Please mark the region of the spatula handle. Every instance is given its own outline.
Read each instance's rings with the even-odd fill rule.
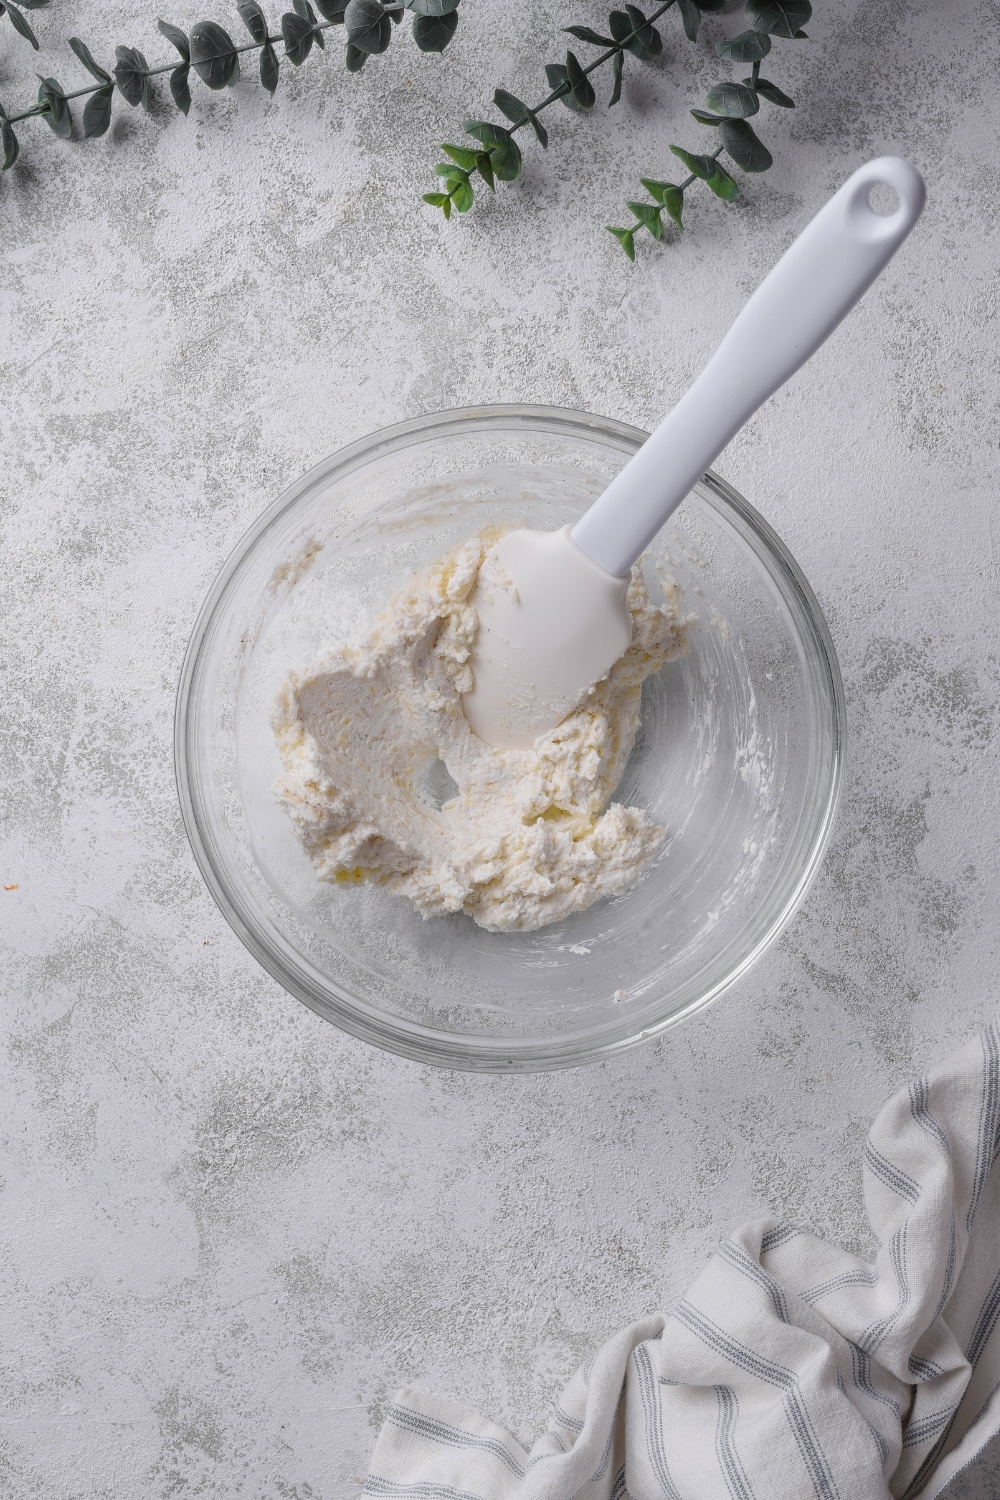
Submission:
[[[689,491],[745,422],[823,343],[878,276],[919,218],[925,201],[925,183],[914,167],[898,157],[881,157],[858,169],[811,221],[752,296],[701,375],[670,414],[571,531],[580,548],[613,575],[623,577]],[[868,202],[871,188],[884,184],[894,190],[899,204],[889,216],[876,212]]]

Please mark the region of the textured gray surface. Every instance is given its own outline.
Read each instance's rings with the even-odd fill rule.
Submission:
[[[627,83],[625,105],[608,121],[555,120],[549,157],[531,149],[523,182],[448,229],[418,203],[434,151],[500,82],[527,90],[539,67],[528,12],[549,57],[567,13],[552,0],[467,0],[458,40],[443,60],[420,58],[403,38],[358,80],[316,56],[269,101],[250,83],[221,98],[199,89],[191,117],[123,112],[105,142],[65,146],[39,124],[23,128],[24,163],[1,183],[3,724],[2,936],[0,1363],[0,1494],[6,1497],[347,1497],[356,1493],[384,1400],[407,1380],[488,1410],[530,1439],[559,1385],[606,1331],[675,1297],[728,1226],[766,1208],[864,1249],[858,1154],[870,1116],[885,1095],[995,1014],[998,730],[997,586],[995,5],[826,0],[800,49],[783,47],[771,70],[801,107],[767,122],[780,164],[738,211],[692,202],[686,241],[628,264],[603,230],[643,172],[665,172],[669,140],[701,141],[686,112],[717,70],[671,28],[668,56]],[[849,693],[850,763],[841,817],[823,875],[780,944],[735,992],[666,1041],[591,1071],[522,1079],[446,1076],[366,1049],[321,1023],[264,977],[223,922],[194,869],[175,805],[170,756],[173,687],[200,597],[244,528],[288,481],[333,448],[378,426],[437,407],[500,399],[582,406],[648,426],[684,388],[760,276],[832,188],[868,154],[902,147],[927,174],[931,200],[920,231],[849,325],[737,440],[718,467],[778,527],[817,589],[838,643]],[[123,40],[167,56],[140,0],[88,0],[37,14],[42,70],[77,79],[58,38],[73,29],[104,59]],[[34,56],[2,23],[0,98],[26,99]],[[1000,1493],[1000,1468],[959,1482],[964,1500]],[[182,1],[170,13],[180,23],[222,11]]]

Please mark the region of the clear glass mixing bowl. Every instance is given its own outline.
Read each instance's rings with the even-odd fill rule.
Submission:
[[[295,483],[261,516],[230,557],[200,611],[182,671],[176,712],[176,771],[183,816],[198,865],[225,916],[256,958],[285,988],[328,1020],[360,1038],[427,1063],[478,1070],[537,1070],[582,1064],[660,1034],[722,993],[773,941],[804,896],[828,838],[840,786],[844,732],[843,689],[833,646],[815,597],[786,548],[744,499],[709,473],[642,560],[651,587],[672,579],[681,586],[685,609],[697,614],[689,654],[646,682],[641,731],[615,799],[645,807],[670,833],[654,864],[629,892],[534,933],[490,935],[463,915],[423,920],[405,899],[368,885],[336,887],[318,880],[270,789],[280,767],[267,719],[276,687],[289,666],[306,666],[321,649],[364,631],[405,575],[486,523],[515,521],[545,530],[578,518],[644,440],[645,433],[623,424],[573,411],[510,404],[439,413],[385,429],[337,453]]]

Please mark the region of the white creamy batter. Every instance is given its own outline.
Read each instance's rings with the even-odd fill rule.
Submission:
[[[471,685],[469,659],[477,622],[469,601],[489,540],[483,535],[456,546],[435,563],[411,576],[389,603],[362,646],[333,649],[306,671],[289,673],[276,699],[271,721],[285,770],[274,787],[321,879],[339,882],[372,880],[408,897],[425,917],[463,910],[489,931],[533,930],[626,889],[650,862],[666,835],[642,810],[610,802],[636,738],[643,679],[686,650],[686,625],[673,600],[663,609],[652,606],[637,570],[629,588],[633,644],[573,713],[526,751],[495,751],[473,734],[462,711],[461,696]],[[438,808],[428,787],[428,768],[441,761],[459,790]]]

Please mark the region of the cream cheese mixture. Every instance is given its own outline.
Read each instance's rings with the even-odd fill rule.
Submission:
[[[673,599],[662,608],[652,606],[638,568],[628,589],[633,643],[577,709],[527,750],[494,751],[471,731],[460,698],[472,685],[469,658],[478,622],[469,599],[491,540],[484,534],[455,546],[439,560],[411,576],[391,600],[362,645],[331,650],[305,671],[292,671],[281,686],[271,716],[284,770],[274,788],[320,878],[336,882],[373,881],[409,898],[425,917],[463,910],[491,931],[531,931],[626,889],[651,861],[667,834],[640,809],[610,802],[633,746],[639,723],[641,683],[667,661],[686,652],[686,626]],[[458,790],[438,808],[432,792],[433,771],[441,761]]]

